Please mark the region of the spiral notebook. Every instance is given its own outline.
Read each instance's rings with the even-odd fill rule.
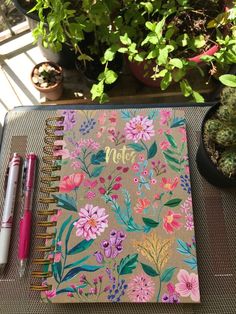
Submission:
[[[72,110],[58,111],[58,116],[47,119],[45,129],[44,166],[42,170],[40,202],[45,203],[45,209],[40,212],[48,217],[47,221],[38,223],[42,226],[47,226],[47,231],[38,236],[45,239],[44,258],[35,260],[42,264],[42,271],[35,270],[32,276],[44,278],[39,286],[33,284],[32,289],[41,290],[42,301],[53,303],[98,302],[144,302],[185,303],[200,302],[196,249],[187,145],[186,123],[183,111],[172,109],[143,109]]]

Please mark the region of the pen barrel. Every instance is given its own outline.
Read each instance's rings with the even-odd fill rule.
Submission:
[[[31,220],[32,214],[31,210],[27,210],[24,212],[24,216],[21,218],[20,223],[20,231],[18,257],[20,259],[27,259],[29,255],[30,242],[31,226]]]
[[[11,235],[11,229],[9,228],[3,228],[0,233],[0,250],[1,254],[0,255],[0,264],[6,264],[8,259],[9,247]]]

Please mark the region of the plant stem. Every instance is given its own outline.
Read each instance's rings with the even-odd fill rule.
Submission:
[[[157,302],[159,302],[160,295],[161,291],[161,277],[159,283],[159,288],[157,298]]]
[[[147,156],[148,154],[148,149],[145,143],[141,140],[140,142],[141,142],[147,152]]]

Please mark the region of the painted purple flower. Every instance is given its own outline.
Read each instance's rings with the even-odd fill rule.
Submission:
[[[95,257],[97,262],[100,264],[103,263],[104,259],[104,257],[102,253],[100,252],[102,251],[96,251],[94,254]]]
[[[113,229],[112,231],[111,229],[110,236],[110,243],[111,245],[115,245],[117,238],[117,231]]]
[[[105,240],[103,242],[102,240],[101,246],[104,250],[104,253],[107,258],[110,258],[112,253],[112,247],[109,241]]]
[[[83,236],[87,241],[91,239],[96,239],[103,231],[104,233],[105,228],[108,227],[108,218],[107,220],[108,215],[105,214],[105,209],[97,206],[93,206],[92,204],[87,204],[84,206],[85,207],[80,209],[79,214],[80,219],[76,222],[74,224],[77,230],[76,231],[76,235],[80,237],[81,236]]]
[[[64,121],[61,121],[57,122],[58,127],[59,126],[63,126],[64,128],[64,130],[62,131],[56,131],[57,136],[58,135],[62,135],[63,133],[63,131],[68,131],[72,129],[76,123],[75,116],[75,111],[73,110],[66,110],[62,112],[62,114],[64,117]]]
[[[135,142],[135,143],[139,141],[140,140],[148,141],[151,137],[155,135],[155,132],[153,124],[153,120],[151,120],[147,117],[145,117],[138,115],[138,116],[133,118],[128,122],[126,124],[125,128],[126,138]]]

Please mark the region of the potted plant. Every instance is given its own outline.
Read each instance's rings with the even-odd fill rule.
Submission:
[[[60,98],[62,94],[63,90],[63,72],[61,67],[53,62],[42,62],[34,66],[34,67],[31,73],[31,80],[35,88],[42,93],[50,100],[56,100]]]
[[[201,131],[200,146],[199,146],[196,159],[198,168],[202,176],[204,176],[207,181],[216,186],[223,187],[236,187],[236,101],[235,103],[236,95],[236,88],[227,87],[223,89],[220,103],[213,106],[206,114],[203,120]]]
[[[162,90],[168,88],[173,82],[179,84],[184,96],[191,97],[196,101],[203,101],[203,97],[198,92],[193,90],[187,79],[187,72],[196,70],[195,75],[207,75],[199,64],[200,58],[206,64],[213,65],[212,75],[215,70],[215,63],[229,65],[235,62],[233,55],[226,60],[225,56],[230,46],[231,51],[235,49],[234,39],[235,25],[235,13],[234,8],[225,13],[225,0],[219,0],[169,0],[165,1],[155,0],[151,1],[131,0],[120,1],[116,0],[85,0],[68,2],[61,0],[38,0],[31,12],[37,12],[40,22],[33,32],[36,39],[41,38],[44,46],[49,47],[59,52],[64,44],[69,45],[76,53],[80,62],[87,67],[88,64],[98,57],[102,69],[97,78],[98,82],[91,87],[92,99],[99,98],[101,102],[107,99],[105,86],[112,84],[117,80],[119,73],[110,66],[119,53],[124,54],[132,64],[138,63],[140,65],[144,64],[145,76],[151,81],[158,81]],[[213,54],[214,60],[203,60],[205,55]],[[224,41],[225,24],[227,24],[228,39]],[[219,18],[223,14],[224,24]],[[94,39],[87,42],[88,37]],[[151,64],[151,72],[147,69]],[[212,28],[213,20],[216,25]],[[235,4],[235,0],[231,1]]]

